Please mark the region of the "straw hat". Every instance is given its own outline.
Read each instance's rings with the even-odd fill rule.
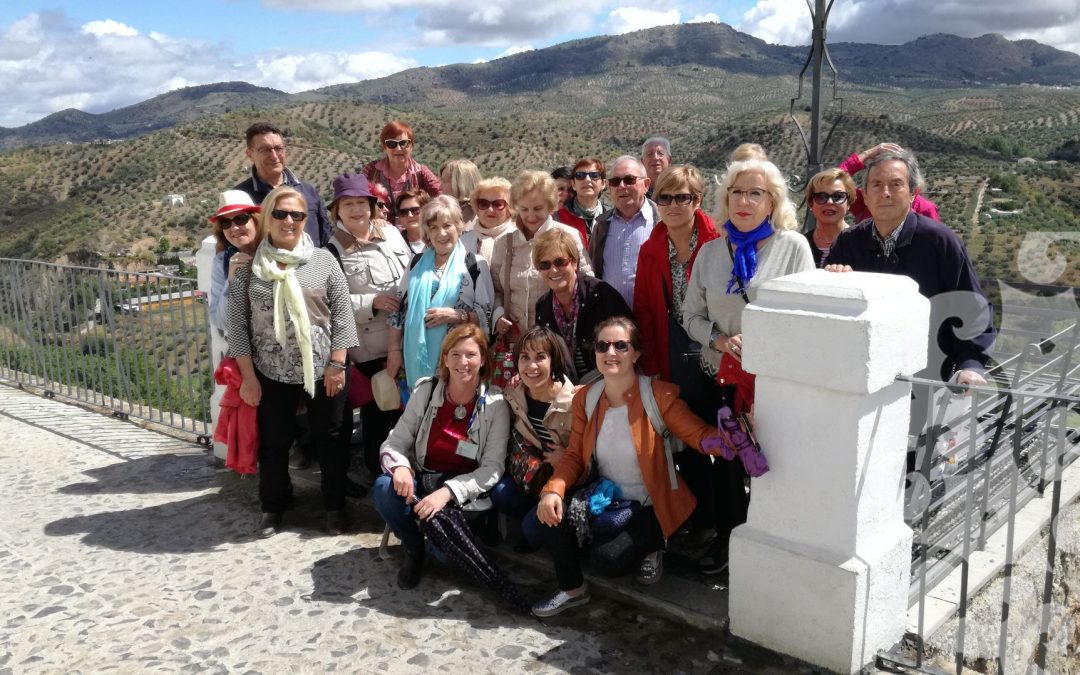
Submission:
[[[219,207],[216,213],[208,219],[212,222],[216,222],[218,218],[235,213],[243,212],[252,213],[259,212],[261,206],[255,205],[250,195],[244,191],[238,190],[228,190],[219,194]]]
[[[380,410],[387,411],[399,410],[401,407],[401,397],[397,381],[386,370],[382,370],[371,377],[371,386],[376,404]]]

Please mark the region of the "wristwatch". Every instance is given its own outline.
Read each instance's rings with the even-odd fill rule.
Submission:
[[[330,360],[327,365],[327,367],[333,368],[341,370],[346,370],[347,366],[344,362],[334,361],[335,360]]]

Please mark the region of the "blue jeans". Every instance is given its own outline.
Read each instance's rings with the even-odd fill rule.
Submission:
[[[541,542],[539,530],[540,524],[536,517],[537,500],[526,495],[509,474],[505,474],[490,492],[490,497],[496,511],[514,519],[521,519],[522,534],[529,543],[535,547],[539,546]]]
[[[377,477],[371,492],[372,497],[375,507],[405,548],[414,554],[420,552],[424,546],[424,538],[413,515],[413,507],[394,491],[392,477],[384,474]],[[414,479],[414,494],[418,489],[418,483]]]

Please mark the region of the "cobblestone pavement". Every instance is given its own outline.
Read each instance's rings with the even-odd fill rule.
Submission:
[[[251,536],[258,517],[254,478],[242,479],[222,468],[201,447],[0,384],[0,628],[0,673],[161,672],[310,673],[323,672],[616,673],[793,672],[792,664],[729,638],[690,629],[600,596],[589,605],[544,622],[509,612],[495,597],[444,566],[432,564],[417,590],[401,591],[395,586],[396,559],[380,561],[377,551],[382,525],[368,508],[354,508],[355,533],[336,537],[324,535],[318,489],[297,485],[296,508],[286,514],[285,532],[265,541]],[[532,597],[554,588],[554,583],[522,569],[510,570]]]

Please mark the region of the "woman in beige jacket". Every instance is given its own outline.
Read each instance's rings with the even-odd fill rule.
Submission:
[[[413,255],[397,228],[376,217],[375,201],[366,178],[362,174],[344,173],[333,180],[334,196],[329,209],[335,229],[327,247],[340,261],[347,280],[359,343],[348,351],[349,361],[368,379],[384,368],[388,347],[388,329],[386,318],[398,308],[397,288]],[[361,408],[365,465],[375,474],[379,474],[378,449],[401,414],[396,411],[382,411],[373,401]],[[352,414],[346,414],[343,421],[345,433],[352,434]]]
[[[495,307],[493,318],[494,333],[499,337],[511,331],[509,338],[513,340],[530,329],[535,323],[535,303],[548,290],[536,269],[532,266],[532,246],[536,236],[551,229],[562,229],[570,233],[578,248],[579,273],[592,276],[592,267],[578,232],[573,228],[554,221],[551,216],[558,207],[556,183],[548,173],[540,171],[524,171],[512,184],[510,194],[515,226],[496,238],[492,247],[491,274],[495,289]]]

